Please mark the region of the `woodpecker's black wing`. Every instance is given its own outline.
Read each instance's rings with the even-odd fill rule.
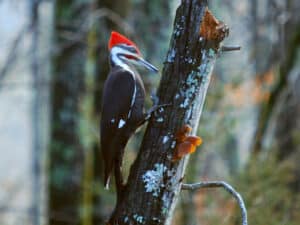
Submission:
[[[101,149],[104,161],[105,173],[105,185],[108,185],[109,181],[109,178],[113,168],[116,155],[120,149],[119,148],[124,148],[123,143],[126,137],[122,137],[122,130],[125,129],[128,117],[131,107],[135,91],[135,82],[134,75],[130,73],[130,71],[125,70],[119,67],[113,67],[104,85],[102,104],[101,132]],[[125,146],[127,141],[125,140]]]

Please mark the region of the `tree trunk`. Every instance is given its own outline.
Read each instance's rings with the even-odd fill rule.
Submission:
[[[300,191],[300,171],[299,167],[300,153],[299,143],[300,137],[300,100],[299,102],[300,94],[299,90],[300,84],[300,77],[299,68],[300,56],[299,52],[300,48],[300,17],[299,13],[300,6],[300,2],[296,0],[291,0],[281,5],[285,6],[277,9],[281,14],[281,19],[278,24],[278,32],[281,37],[276,44],[279,57],[278,67],[278,79],[276,84],[270,94],[270,98],[262,108],[258,122],[253,151],[253,160],[258,160],[269,147],[272,151],[271,153],[276,154],[278,168],[288,162],[293,169],[289,174],[292,178],[288,184],[288,188],[297,195]],[[292,220],[297,217],[297,204],[292,201],[290,206],[290,213],[286,216],[287,220]]]
[[[161,110],[150,119],[138,156],[131,169],[127,184],[126,184],[122,198],[110,219],[110,224],[170,224],[172,213],[177,200],[188,157],[176,162],[172,160],[176,146],[175,135],[177,131],[181,129],[183,125],[188,124],[193,128],[193,134],[196,132],[210,79],[211,74],[219,49],[219,45],[222,40],[226,36],[227,30],[224,25],[215,19],[210,13],[206,12],[207,0],[183,0],[177,11],[174,28],[169,50],[166,59],[163,74],[158,92],[159,104],[167,104],[171,103],[172,105]]]
[[[42,172],[41,168],[42,150],[42,132],[41,105],[42,107],[44,93],[41,84],[42,79],[39,66],[40,66],[38,55],[39,33],[38,35],[39,19],[38,14],[39,6],[40,2],[36,0],[31,0],[30,2],[31,30],[32,34],[31,47],[32,54],[31,59],[31,69],[33,82],[34,94],[32,110],[32,122],[33,126],[32,128],[33,132],[32,157],[33,157],[32,162],[33,188],[32,211],[32,224],[36,225],[40,224],[40,218],[41,210],[40,212],[42,201],[41,202],[42,190],[41,182]]]
[[[278,24],[278,32],[281,37],[275,45],[276,47],[274,51],[278,56],[273,58],[275,60],[279,60],[279,62],[272,62],[272,64],[279,63],[279,68],[278,73],[279,75],[278,80],[275,86],[272,90],[270,94],[269,100],[263,105],[258,119],[258,123],[254,140],[253,149],[253,157],[256,158],[264,149],[264,143],[269,131],[273,121],[283,123],[279,120],[271,120],[274,116],[278,104],[282,101],[281,97],[286,90],[292,84],[289,81],[290,74],[294,67],[297,61],[297,56],[300,43],[300,34],[299,30],[300,26],[300,16],[298,15],[298,11],[300,7],[299,1],[293,0],[288,3],[282,4],[286,7],[279,10],[283,19]],[[278,20],[278,16],[276,13],[274,20]],[[289,151],[285,151],[285,149],[283,149],[286,155]],[[287,133],[291,130],[287,129],[286,132]],[[294,120],[294,117],[288,117]],[[282,102],[286,103],[286,99]],[[289,108],[285,108],[287,109],[282,110],[289,110]]]
[[[277,156],[280,162],[287,160],[294,166],[294,178],[289,187],[296,193],[300,193],[300,170],[299,166],[300,154],[300,99],[300,73],[299,69],[300,63],[300,16],[298,12],[300,8],[300,2],[295,0],[287,2],[286,7],[286,14],[291,15],[284,25],[283,31],[285,33],[282,45],[283,46],[282,59],[279,71],[280,78],[278,84],[271,95],[273,102],[269,102],[270,112],[270,117],[276,115],[274,120],[269,120],[266,126],[270,126],[271,122],[275,121],[274,138],[273,144],[277,147]]]
[[[70,0],[68,1],[56,1],[55,12],[55,31],[55,47],[59,50],[53,58],[52,107],[52,118],[51,137],[49,155],[50,160],[49,169],[49,207],[48,205],[49,224],[54,224],[56,225],[69,223],[76,224],[80,223],[80,210],[82,183],[81,185],[83,164],[83,149],[80,142],[79,127],[80,118],[79,101],[79,97],[83,87],[85,58],[85,47],[81,40],[74,40],[82,34],[82,27],[77,26],[85,19],[86,8],[77,6],[75,1]]]
[[[136,38],[138,46],[145,51],[144,52],[143,56],[148,60],[154,65],[158,65],[164,60],[163,57],[167,49],[168,45],[169,35],[171,31],[172,15],[172,10],[174,1],[169,1],[153,0],[151,1],[145,0],[134,2],[129,15],[129,20],[132,20],[132,23],[135,29]]]

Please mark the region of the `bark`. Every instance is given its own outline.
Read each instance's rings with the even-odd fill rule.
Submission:
[[[50,163],[49,164],[49,203],[48,207],[49,223],[57,225],[69,223],[76,224],[80,224],[80,209],[82,184],[81,186],[83,161],[83,149],[80,142],[79,127],[80,118],[79,97],[83,87],[85,56],[85,48],[81,40],[75,41],[71,37],[75,38],[82,35],[82,27],[79,26],[85,17],[86,8],[77,6],[76,12],[74,12],[76,8],[75,1],[56,1],[54,22],[55,28],[54,32],[55,44],[59,51],[53,58],[52,97],[52,117],[51,138],[49,152]]]
[[[200,26],[206,10],[207,0],[183,0],[177,11],[172,38],[171,37],[170,47],[164,65],[163,73],[157,95],[159,99],[159,104],[173,104],[156,113],[150,120],[137,158],[131,168],[130,174],[122,197],[110,219],[109,224],[170,224],[174,207],[175,207],[188,158],[175,162],[172,159],[176,147],[175,133],[179,130],[186,124],[190,125],[193,129],[192,134],[196,132],[201,114],[211,74],[219,49],[219,45],[225,36],[227,30],[219,23],[215,26],[201,26],[201,37],[200,34]],[[220,24],[223,29],[218,29]]]

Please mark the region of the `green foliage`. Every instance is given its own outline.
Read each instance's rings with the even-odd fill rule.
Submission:
[[[294,165],[291,160],[281,161],[277,161],[274,155],[269,154],[268,158],[260,161],[251,161],[243,173],[233,179],[234,186],[240,193],[243,197],[248,211],[248,216],[249,224],[262,225],[295,225],[300,223],[300,217],[297,212],[300,206],[300,194],[293,191],[291,183],[294,181]],[[235,207],[230,218],[225,223],[222,217],[222,224],[240,224],[240,213],[238,207]],[[216,222],[216,218],[212,218],[208,219],[217,223],[214,224],[220,224],[220,221]]]
[[[248,209],[249,219],[249,223],[258,225],[263,224],[281,225],[282,224],[299,224],[299,222],[295,221],[291,212],[293,208],[297,207],[299,208],[300,204],[299,199],[300,195],[294,193],[290,185],[294,179],[293,174],[293,164],[289,161],[277,162],[274,156],[266,159],[260,162],[250,162],[249,169],[242,174],[236,182],[239,184],[237,188],[243,193]]]
[[[51,178],[51,185],[58,189],[64,189],[64,186],[66,182],[66,180],[72,176],[72,172],[68,166],[61,165],[52,169],[52,173],[50,174]]]

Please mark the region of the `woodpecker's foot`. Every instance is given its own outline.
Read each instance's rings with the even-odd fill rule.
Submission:
[[[191,154],[195,152],[197,146],[201,145],[202,141],[201,137],[189,135],[191,129],[188,125],[184,125],[176,134],[176,140],[177,142],[175,150],[173,157],[173,161],[177,161],[181,159],[188,154]]]
[[[173,105],[171,103],[167,104],[154,105],[147,111],[148,112],[144,114],[144,116],[143,121],[142,119],[139,125],[140,126],[146,122],[151,118],[152,114],[158,111],[162,110],[161,113],[163,110],[163,108],[169,106]]]
[[[152,114],[156,112],[160,109],[161,109],[167,106],[171,106],[173,104],[169,103],[171,104],[166,104],[154,105],[150,108],[146,114],[145,119],[143,120],[147,121],[151,118]]]

